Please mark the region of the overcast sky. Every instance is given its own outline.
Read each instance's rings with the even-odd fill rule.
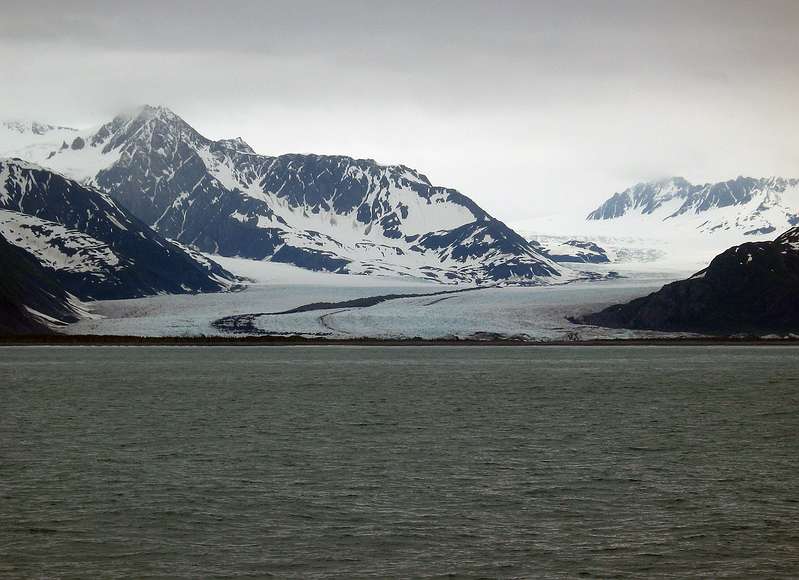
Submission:
[[[0,117],[35,119],[82,127],[105,121],[119,111],[144,103],[167,105],[212,139],[240,135],[261,153],[311,152],[345,154],[412,166],[427,174],[434,183],[458,188],[501,219],[515,225],[554,214],[582,215],[613,193],[637,182],[677,174],[700,182],[744,175],[799,175],[799,1],[588,1],[518,2],[302,1],[172,2],[3,0],[0,24]]]

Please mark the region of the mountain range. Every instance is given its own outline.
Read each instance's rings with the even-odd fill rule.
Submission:
[[[565,264],[606,263],[622,255],[617,248],[608,250],[588,240],[545,235],[528,241],[456,190],[433,185],[422,173],[403,165],[383,165],[369,159],[313,154],[260,155],[241,139],[209,140],[168,108],[145,106],[87,131],[35,122],[0,122],[0,153],[26,157],[0,160],[0,258],[10,271],[0,286],[0,332],[36,331],[72,321],[83,314],[81,300],[128,298],[161,293],[217,292],[231,289],[238,280],[207,255],[269,260],[329,272],[402,276],[445,283],[559,284],[585,276]],[[611,224],[621,234],[636,226],[649,234],[667,231],[694,253],[694,235],[716,239],[720,249],[727,236],[759,240],[730,248],[712,260],[709,266],[689,279],[667,285],[657,293],[580,319],[582,323],[663,330],[752,331],[795,328],[799,247],[799,179],[745,177],[699,186],[678,177],[641,184],[614,195],[587,216],[587,223]],[[774,241],[758,241],[778,230],[794,227]]]
[[[48,147],[42,144],[41,136],[29,125],[36,145],[22,146],[15,136],[13,153],[24,152],[33,161],[106,193],[163,236],[206,253],[288,263],[310,269],[344,273],[401,275],[443,282],[488,282],[545,283],[570,281],[579,275],[542,254],[539,249],[456,190],[432,185],[422,173],[402,165],[382,165],[372,160],[330,155],[293,154],[274,156],[259,155],[241,139],[209,140],[167,108],[146,106],[88,131],[54,128],[43,132],[55,137]]]
[[[639,184],[613,195],[587,216],[589,222],[603,221],[616,225],[619,232],[634,228],[638,222],[651,233],[660,233],[667,229],[676,234],[686,231],[711,235],[724,232],[753,237],[764,236],[799,225],[799,179],[777,177],[765,178],[740,177],[728,181],[695,185],[680,177]]]

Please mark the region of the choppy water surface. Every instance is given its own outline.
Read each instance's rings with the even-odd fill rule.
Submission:
[[[789,347],[433,348],[0,348],[0,577],[106,578],[272,576],[281,578],[454,576],[459,577],[796,577],[799,564],[799,349]]]

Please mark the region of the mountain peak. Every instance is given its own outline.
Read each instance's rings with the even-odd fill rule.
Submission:
[[[106,126],[124,127],[149,125],[153,124],[167,126],[189,126],[180,116],[166,106],[145,104],[130,110],[124,111],[118,114],[111,122],[106,124]]]
[[[101,146],[104,154],[121,147],[129,146],[140,147],[148,150],[157,142],[159,147],[164,147],[169,143],[173,144],[186,136],[191,140],[205,141],[188,123],[167,107],[144,105],[131,111],[119,114],[111,121],[102,126],[89,140],[93,147]]]
[[[179,116],[166,106],[144,104],[130,112],[127,116],[131,119],[139,118],[144,120],[155,119],[168,121],[181,120]]]
[[[644,182],[644,184],[653,185],[660,185],[669,184],[677,180],[681,180],[682,178],[678,176],[666,176],[662,177]]]
[[[235,137],[237,138],[223,139],[216,142],[216,143],[228,149],[238,152],[242,152],[250,154],[255,154],[254,149],[246,142],[240,137]]]
[[[692,183],[680,176],[671,176],[638,183],[634,186],[626,190],[623,193],[645,190],[648,191],[654,190],[661,191],[665,189],[681,189],[690,187]]]
[[[674,176],[667,179],[666,182],[682,188],[691,186],[691,184],[688,180],[681,176]]]

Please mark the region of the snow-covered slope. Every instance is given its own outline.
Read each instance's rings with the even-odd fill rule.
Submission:
[[[0,121],[0,156],[10,156],[33,160],[44,159],[55,148],[71,143],[78,136],[78,131],[73,128],[52,125],[35,121]]]
[[[208,140],[167,108],[146,106],[130,115],[121,115],[96,130],[78,133],[70,143],[58,145],[35,161],[104,190],[148,224],[167,237],[209,253],[288,263],[311,269],[364,274],[372,273],[409,276],[445,282],[515,281],[529,283],[565,282],[578,274],[542,256],[531,244],[456,190],[433,186],[423,174],[402,165],[382,166],[371,160],[345,157],[295,154],[272,157],[257,155],[242,139]]]
[[[66,290],[82,299],[135,297],[164,292],[211,292],[226,289],[233,283],[234,277],[219,266],[203,257],[198,259],[165,239],[121,207],[107,195],[38,166],[18,159],[0,159],[0,234],[8,242],[32,255]]]
[[[739,177],[730,181],[695,185],[682,178],[677,177],[657,182],[642,183],[614,195],[587,216],[587,220],[613,220],[620,230],[633,227],[637,222],[659,231],[665,229],[693,230],[706,234],[732,233],[757,238],[787,229],[799,223],[799,179]]]
[[[100,276],[107,275],[120,263],[120,259],[113,251],[108,244],[81,232],[47,220],[13,211],[0,210],[0,235],[34,255],[43,266],[56,270],[68,272],[85,272]]]

